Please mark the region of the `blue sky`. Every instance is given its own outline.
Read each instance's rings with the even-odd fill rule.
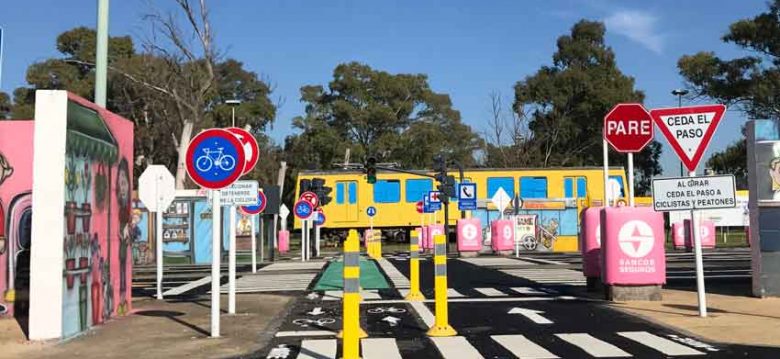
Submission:
[[[337,63],[359,61],[389,72],[426,73],[435,91],[449,93],[465,122],[480,132],[487,130],[490,92],[500,92],[508,101],[513,97],[513,83],[535,72],[542,65],[550,64],[557,38],[569,32],[572,25],[581,18],[606,21],[607,27],[607,44],[614,49],[621,71],[636,78],[636,87],[646,92],[646,108],[676,106],[677,100],[669,92],[683,83],[675,65],[680,56],[706,50],[727,58],[744,55],[737,47],[719,41],[729,24],[739,19],[752,17],[766,9],[766,0],[714,1],[611,1],[599,0],[509,1],[362,1],[220,0],[211,2],[212,24],[215,30],[218,46],[226,55],[243,61],[249,69],[269,77],[276,86],[275,96],[285,100],[271,134],[278,143],[291,132],[290,119],[302,113],[298,90],[303,84],[327,84]],[[74,1],[48,0],[6,1],[0,13],[0,24],[6,32],[1,90],[8,92],[24,84],[24,72],[30,63],[58,55],[53,43],[58,34],[77,25],[95,25],[96,1]],[[172,2],[160,0],[114,0],[111,5],[110,30],[112,35],[143,35],[148,27],[140,17],[149,11],[149,3],[164,10]],[[705,158],[737,139],[745,116],[735,111],[728,111]],[[659,139],[664,145],[663,165],[667,175],[677,175],[679,166],[676,157],[664,139]]]

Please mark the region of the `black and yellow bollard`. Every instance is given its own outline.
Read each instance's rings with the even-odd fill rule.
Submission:
[[[361,334],[359,308],[361,299],[359,290],[360,286],[359,280],[360,274],[359,259],[360,261],[360,247],[359,238],[356,230],[350,230],[347,238],[344,244],[343,273],[343,326],[342,333],[343,359],[355,359],[359,358],[360,340]]]
[[[428,336],[437,337],[457,336],[457,332],[448,324],[447,270],[446,265],[447,261],[446,244],[446,236],[442,234],[434,236],[434,246],[435,302],[435,320],[434,325],[427,331]]]
[[[410,247],[410,290],[405,299],[409,301],[421,301],[426,299],[420,291],[419,272],[419,233],[415,230],[411,230]]]

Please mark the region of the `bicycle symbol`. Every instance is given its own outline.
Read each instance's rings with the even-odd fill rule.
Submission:
[[[406,311],[405,309],[401,308],[389,307],[385,308],[381,307],[376,308],[368,309],[367,312],[372,314],[393,313],[405,313]]]
[[[224,171],[231,171],[236,165],[236,161],[234,157],[227,154],[223,154],[224,147],[220,147],[215,150],[208,148],[203,148],[202,150],[205,154],[197,158],[195,164],[196,168],[201,172],[206,172],[215,166]]]
[[[292,321],[293,323],[302,327],[307,327],[310,325],[325,326],[323,325],[335,323],[335,319],[331,318],[322,318],[320,319],[296,319]]]

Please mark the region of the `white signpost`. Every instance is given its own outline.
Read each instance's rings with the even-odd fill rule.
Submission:
[[[235,182],[231,185],[220,190],[220,204],[224,206],[229,206],[229,253],[228,257],[229,261],[228,300],[228,314],[235,314],[236,308],[236,229],[237,215],[236,217],[237,206],[250,205],[257,205],[259,185],[257,181],[249,180],[241,180]]]
[[[511,201],[510,197],[503,188],[504,187],[500,187],[495,193],[491,199],[491,201],[494,205],[500,212],[501,219],[504,219],[504,211]]]
[[[157,281],[156,283],[157,299],[163,299],[162,286],[163,262],[162,223],[163,222],[162,215],[163,211],[170,206],[175,197],[175,179],[164,165],[149,165],[139,178],[139,198],[148,210],[155,213],[156,242],[155,246],[156,250]]]
[[[726,109],[725,105],[705,105],[701,106],[655,109],[649,112],[653,120],[689,171],[689,176],[695,180],[695,170],[703,156]],[[703,260],[700,235],[695,209],[710,208],[718,207],[705,207],[701,204],[691,203],[690,207],[692,224],[691,228],[695,255],[697,282],[697,290],[699,309],[699,314],[702,318],[707,316],[704,278],[703,273]],[[706,191],[698,193],[694,188],[695,198],[691,201],[698,202],[701,196],[708,196]],[[697,185],[694,187],[706,187],[703,185]],[[736,206],[736,199],[732,201]]]

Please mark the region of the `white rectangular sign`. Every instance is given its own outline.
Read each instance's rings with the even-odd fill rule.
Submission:
[[[221,204],[225,206],[236,205],[236,206],[251,205],[257,205],[258,197],[258,192],[259,186],[257,181],[253,181],[236,181],[230,186],[220,190],[220,194]]]
[[[732,208],[736,206],[736,193],[734,175],[729,175],[715,176],[686,177],[678,178],[662,178],[653,180],[653,206],[655,211],[671,211],[701,209]]]

